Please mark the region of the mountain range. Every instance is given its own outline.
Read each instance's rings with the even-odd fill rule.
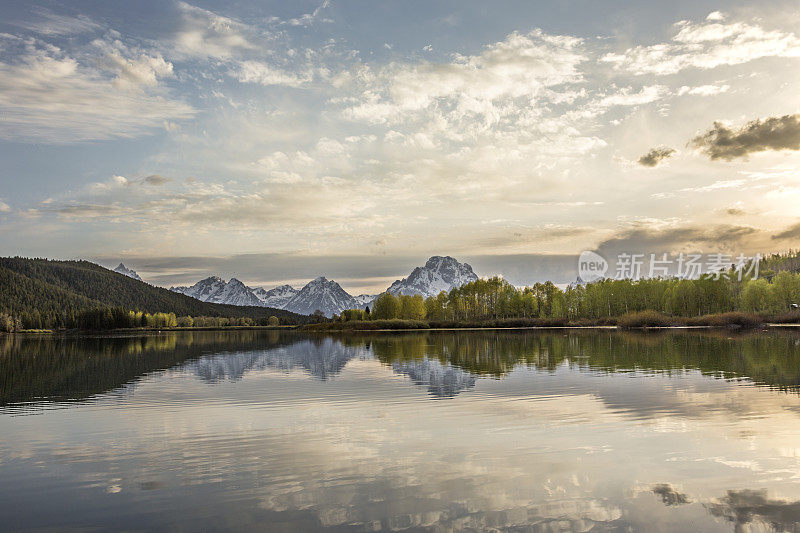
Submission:
[[[187,295],[205,302],[235,305],[272,307],[306,315],[311,314],[318,310],[329,317],[348,309],[371,307],[378,295],[363,294],[356,296],[349,295],[337,282],[323,277],[316,278],[300,289],[285,284],[269,290],[260,287],[252,289],[234,277],[227,282],[215,275],[188,286],[170,287],[171,291]],[[471,266],[448,256],[432,256],[423,266],[415,268],[408,277],[395,281],[384,291],[396,295],[401,294],[412,295],[419,294],[425,297],[437,296],[441,291],[447,291],[478,279]]]

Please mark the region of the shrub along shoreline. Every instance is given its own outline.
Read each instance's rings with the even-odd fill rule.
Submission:
[[[800,325],[800,313],[790,313],[779,316],[769,316],[736,312],[713,314],[694,317],[671,316],[653,311],[642,311],[609,318],[572,320],[555,318],[513,318],[503,319],[444,321],[440,320],[415,320],[405,319],[338,321],[304,325],[299,329],[310,332],[352,331],[418,330],[425,329],[457,330],[462,329],[506,329],[591,328],[640,329],[649,328],[709,328],[750,329],[766,327],[773,325]]]

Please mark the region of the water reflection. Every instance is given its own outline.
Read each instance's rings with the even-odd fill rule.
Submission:
[[[708,511],[714,516],[723,518],[735,524],[737,531],[749,531],[751,526],[761,526],[759,529],[781,531],[800,531],[800,501],[790,502],[770,498],[766,490],[730,490],[725,497],[718,502],[706,504]]]
[[[574,331],[569,333],[481,332],[455,334],[438,332],[306,338],[290,332],[262,331],[213,332],[181,332],[147,336],[41,337],[5,336],[0,339],[0,405],[41,400],[66,401],[86,399],[136,381],[142,375],[183,365],[208,383],[241,379],[248,371],[270,369],[285,371],[300,369],[323,381],[336,376],[352,358],[374,357],[428,390],[433,397],[450,397],[474,386],[476,377],[502,378],[518,366],[552,373],[564,365],[580,370],[607,373],[645,372],[679,375],[691,370],[719,379],[744,379],[779,390],[796,391],[800,385],[800,335],[793,332],[731,334],[727,332],[671,332],[651,333]]]
[[[238,331],[103,338],[6,337],[0,340],[0,529],[19,530],[56,528],[224,530],[347,531],[409,530],[458,531],[798,530],[800,518],[800,380],[800,336],[791,332],[724,333],[506,332],[376,334],[308,337],[292,332]],[[53,403],[68,407],[55,412],[41,408]]]
[[[249,351],[225,352],[201,358],[189,365],[199,377],[210,384],[223,380],[239,380],[248,372],[255,370],[273,369],[287,372],[296,369],[303,369],[315,378],[324,381],[338,374],[352,358],[368,356],[368,350],[360,346],[348,346],[329,338],[309,340],[297,340],[285,346]]]

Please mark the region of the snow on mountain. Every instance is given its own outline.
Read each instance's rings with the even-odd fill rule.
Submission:
[[[254,290],[253,293],[262,303],[261,305],[274,308],[283,309],[284,307],[292,297],[296,295],[299,291],[290,285],[282,285],[269,290],[260,287]]]
[[[361,294],[354,297],[359,309],[363,309],[368,306],[371,306],[373,301],[377,298],[378,295]]]
[[[223,279],[213,276],[200,281],[189,287],[182,286],[176,287],[171,287],[170,290],[184,294],[206,302],[246,306],[264,306],[260,299],[253,294],[253,291],[236,278],[232,278],[227,284]]]
[[[216,276],[212,276],[204,279],[191,286],[184,286],[170,287],[171,291],[182,293],[202,301],[209,301],[209,298],[223,289],[226,284],[224,280]]]
[[[357,301],[337,283],[324,277],[318,277],[306,285],[286,303],[284,309],[297,313],[309,315],[320,309],[328,318],[347,309],[353,309],[358,307]]]
[[[252,290],[236,278],[232,278],[220,293],[214,295],[209,301],[215,303],[228,304],[242,306],[263,306],[262,302],[254,295]]]
[[[235,278],[226,283],[222,278],[211,276],[191,286],[170,287],[172,291],[182,293],[206,302],[227,304],[270,307],[307,315],[319,310],[329,317],[348,309],[363,309],[368,306],[372,307],[377,295],[361,294],[355,297],[346,292],[339,284],[324,277],[320,277],[310,282],[299,290],[289,285],[282,285],[269,290],[262,288],[251,289]],[[408,277],[394,282],[386,291],[396,295],[400,293],[408,295],[420,294],[424,297],[435,296],[442,292],[479,279],[469,264],[459,262],[452,257],[432,256],[424,266],[415,268]],[[118,269],[125,267],[121,264]]]
[[[430,297],[438,295],[442,291],[448,291],[464,284],[478,280],[478,276],[474,272],[469,264],[459,262],[451,257],[432,256],[426,263],[424,267],[416,267],[408,277],[394,282],[387,291],[396,295],[401,293],[408,295],[420,294],[424,297]]]
[[[121,262],[117,267],[113,269],[113,271],[134,279],[139,281],[143,281],[141,277],[139,276],[135,270],[129,269]]]

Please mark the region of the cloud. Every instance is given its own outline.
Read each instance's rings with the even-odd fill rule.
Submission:
[[[57,14],[47,9],[41,8],[33,10],[36,17],[34,21],[17,21],[12,23],[13,25],[24,28],[43,35],[52,36],[74,35],[83,33],[87,33],[101,30],[102,26],[86,16],[81,14],[74,16]]]
[[[771,117],[762,120],[758,119],[750,122],[738,129],[733,129],[720,122],[715,122],[713,127],[708,131],[693,138],[688,145],[700,150],[712,160],[722,159],[728,161],[738,158],[746,158],[749,154],[765,151],[800,150],[800,114]]]
[[[147,185],[160,186],[172,181],[171,178],[165,177],[157,174],[153,174],[143,178],[143,182]]]
[[[603,97],[599,102],[599,106],[604,108],[615,106],[631,106],[640,105],[653,102],[663,97],[668,91],[666,87],[661,85],[643,87],[639,92],[633,93],[630,87],[624,88],[615,94]]]
[[[181,25],[174,37],[174,41],[177,52],[187,56],[206,58],[226,59],[248,50],[253,50],[257,48],[247,35],[252,32],[248,26],[230,18],[225,17],[208,10],[193,6],[185,2],[178,2],[178,6],[182,19]]]
[[[345,110],[345,117],[375,123],[402,121],[409,118],[409,114],[435,108],[446,113],[443,118],[452,123],[469,116],[481,117],[489,123],[496,123],[504,117],[515,114],[516,106],[502,105],[515,98],[535,99],[547,87],[580,80],[577,65],[586,59],[581,50],[583,41],[578,38],[545,34],[540,29],[527,33],[512,32],[502,41],[486,46],[480,54],[468,56],[456,55],[452,62],[443,64],[424,61],[414,64],[392,64],[377,72],[367,71],[361,75],[367,83],[361,102]]]
[[[309,83],[313,80],[313,72],[309,70],[304,72],[293,72],[279,68],[273,66],[261,61],[247,60],[239,63],[237,68],[231,74],[242,83],[255,83],[266,86],[274,85],[277,86],[300,87]]]
[[[0,200],[0,213],[7,213],[11,211],[12,210],[11,206],[1,199]]]
[[[647,167],[655,167],[662,161],[673,156],[677,152],[673,149],[668,147],[657,147],[651,149],[649,152],[642,156],[637,160],[638,164]]]
[[[740,22],[726,24],[722,22],[721,15],[716,12],[711,14],[709,19],[702,23],[680,22],[676,25],[679,29],[670,42],[647,46],[637,46],[620,53],[609,53],[602,57],[601,61],[613,65],[615,69],[628,71],[638,75],[649,74],[664,75],[673,74],[688,68],[710,69],[725,65],[734,65],[741,64],[764,57],[800,57],[800,39],[793,33],[765,30],[759,26]]]
[[[32,40],[25,42],[13,60],[0,62],[0,138],[19,141],[54,143],[72,143],[82,141],[138,137],[161,129],[165,120],[178,121],[192,117],[195,112],[191,106],[179,100],[172,100],[155,86],[148,91],[123,91],[118,83],[144,82],[145,86],[154,84],[157,75],[171,72],[171,66],[158,57],[149,57],[154,63],[141,64],[141,58],[131,61],[120,60],[115,68],[117,76],[112,78],[92,64],[82,62],[52,45]]]
[[[793,240],[800,239],[800,223],[797,223],[776,234],[772,235],[772,240]]]
[[[718,85],[710,85],[705,85],[693,87],[685,86],[680,87],[677,93],[679,97],[686,94],[692,95],[705,96],[711,96],[721,94],[726,92],[730,89],[729,85],[716,86]]]
[[[142,86],[151,87],[158,85],[158,78],[173,77],[173,64],[166,61],[160,53],[149,55],[143,52],[136,57],[130,58],[124,57],[118,49],[109,50],[99,63],[105,68],[116,73],[116,77],[112,81],[117,87],[126,88],[134,88]]]
[[[761,234],[761,230],[751,226],[735,225],[719,225],[705,226],[689,224],[681,225],[674,224],[663,227],[645,222],[637,222],[631,228],[625,229],[606,239],[597,246],[597,250],[607,258],[622,252],[653,253],[694,252],[710,253],[721,251],[732,253],[745,253],[751,251],[739,249],[745,244],[751,246],[755,245],[754,238]]]
[[[288,20],[287,24],[294,26],[308,26],[319,20],[326,22],[333,22],[329,19],[323,18],[323,11],[330,7],[330,0],[324,0],[313,12],[304,14],[299,17]]]

